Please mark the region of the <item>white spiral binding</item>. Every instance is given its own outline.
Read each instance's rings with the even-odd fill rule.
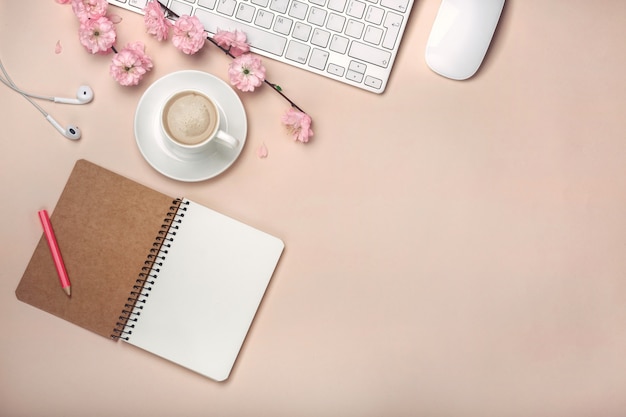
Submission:
[[[169,250],[175,239],[177,231],[182,221],[189,202],[181,199],[175,199],[172,204],[149,252],[143,266],[122,310],[112,334],[110,338],[129,340],[133,330],[140,317],[145,304],[149,298],[150,291],[157,281],[160,269],[165,261]]]

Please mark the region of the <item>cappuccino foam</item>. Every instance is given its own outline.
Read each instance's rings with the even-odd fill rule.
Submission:
[[[213,134],[217,126],[217,110],[215,106],[208,98],[201,94],[190,91],[185,91],[177,94],[170,98],[166,104],[163,111],[163,121],[164,127],[171,138],[185,145],[193,145],[201,143]]]

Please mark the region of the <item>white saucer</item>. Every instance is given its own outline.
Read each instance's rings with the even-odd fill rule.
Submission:
[[[200,71],[187,70],[171,73],[155,81],[144,93],[138,103],[135,115],[134,130],[136,141],[140,151],[148,163],[159,172],[166,176],[176,180],[191,182],[206,180],[222,173],[234,163],[244,146],[247,132],[247,122],[244,107],[234,90],[222,80],[210,74]],[[239,146],[233,150],[218,144],[204,152],[182,159],[166,149],[165,140],[160,128],[160,109],[167,98],[176,92],[183,90],[196,90],[216,99],[221,115],[221,129],[240,140]]]

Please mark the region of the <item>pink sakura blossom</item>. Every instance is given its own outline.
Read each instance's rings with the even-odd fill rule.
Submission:
[[[243,92],[252,92],[256,88],[262,85],[265,79],[265,74],[266,70],[262,64],[261,59],[251,54],[244,54],[234,59],[229,66],[228,74],[229,74],[231,84]]]
[[[67,4],[71,2],[71,0],[56,0],[57,3],[62,4]]]
[[[129,44],[114,56],[110,68],[110,74],[120,85],[127,86],[137,85],[141,80],[145,74],[153,68],[153,64],[151,58],[145,54],[145,48],[143,43],[138,41]]]
[[[245,53],[249,52],[250,48],[247,42],[245,33],[236,29],[234,32],[225,31],[219,29],[212,39],[217,43],[217,45],[227,50],[235,57],[237,57]]]
[[[144,21],[147,33],[155,37],[159,41],[166,40],[169,34],[169,31],[172,26],[171,22],[166,17],[158,1],[154,0],[149,0],[144,9]]]
[[[304,143],[308,142],[309,138],[313,136],[313,132],[310,127],[312,122],[311,118],[307,114],[290,107],[283,115],[281,119],[282,122],[287,128],[295,140]]]
[[[196,16],[189,16],[185,15],[178,18],[173,25],[173,32],[172,41],[174,46],[186,54],[191,55],[199,51],[204,46],[206,34],[205,34],[203,25]]]
[[[80,22],[84,22],[90,19],[95,19],[106,15],[108,4],[108,0],[71,0],[72,8],[75,14],[78,18]]]
[[[82,45],[92,54],[101,53],[106,53],[110,51],[116,40],[116,33],[112,22],[104,16],[92,19],[88,19],[80,23],[79,34],[79,39]]]

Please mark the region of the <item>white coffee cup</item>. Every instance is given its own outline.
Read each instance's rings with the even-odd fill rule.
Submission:
[[[193,90],[183,90],[172,94],[164,103],[161,109],[160,124],[162,132],[166,139],[165,143],[172,151],[181,156],[187,156],[204,151],[215,143],[228,149],[236,149],[241,141],[221,129],[221,120],[219,108],[213,99],[201,92]]]

